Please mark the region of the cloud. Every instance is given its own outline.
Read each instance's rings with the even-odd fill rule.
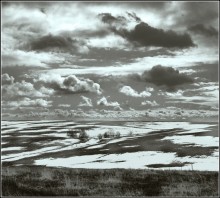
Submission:
[[[28,52],[20,50],[4,50],[2,56],[2,67],[11,67],[15,66],[38,67],[48,67],[48,64],[59,64],[63,62],[64,60],[64,58],[56,56],[55,54],[47,53],[43,52],[39,53],[37,53],[33,51]]]
[[[77,39],[73,39],[70,37],[62,35],[54,35],[48,34],[50,35],[43,36],[31,42],[30,45],[31,50],[38,51],[50,50],[54,49],[61,50],[65,50],[65,52],[89,53],[88,52],[89,50],[84,41]]]
[[[105,23],[109,24],[109,29],[115,33],[117,35],[119,35],[135,45],[136,46],[154,46],[170,48],[186,48],[195,46],[189,34],[185,33],[183,34],[179,34],[172,30],[166,31],[165,30],[152,27],[146,23],[141,20],[134,12],[131,13],[127,12],[128,17],[136,22],[136,24],[134,28],[130,30],[128,30],[129,23],[131,23],[131,20],[127,20],[126,18],[121,16],[115,17],[108,13],[98,15],[101,16],[101,20]],[[125,25],[127,26],[125,29]]]
[[[7,73],[2,75],[3,80],[2,91],[3,97],[8,99],[9,98],[26,97],[26,96],[31,97],[47,97],[51,94],[54,92],[51,90],[46,89],[48,88],[43,87],[39,90],[36,89],[32,83],[22,80],[21,82],[14,82],[14,78],[12,76],[10,77]],[[7,83],[5,85],[5,82],[9,82]]]
[[[41,94],[49,95],[53,95],[54,94],[54,90],[53,89],[47,88],[43,86],[41,86],[39,90],[39,92],[43,93]]]
[[[145,101],[141,103],[141,105],[146,106],[150,106],[154,107],[155,106],[159,106],[159,105],[155,100],[153,101]]]
[[[180,73],[179,70],[175,69],[171,67],[164,67],[160,65],[159,65],[152,67],[152,69],[143,73],[141,77],[146,81],[154,84],[159,86],[164,85],[171,88],[176,86],[179,85],[187,83],[193,83],[193,79],[183,73]]]
[[[98,94],[102,94],[100,93],[102,92],[99,84],[89,79],[79,78],[81,79],[78,78],[74,75],[70,75],[66,77],[63,77],[58,74],[46,75],[48,74],[41,74],[38,79],[34,80],[37,82],[40,82],[44,84],[44,86],[50,87],[51,88],[57,91],[62,91],[66,93],[77,93],[90,92]]]
[[[158,95],[162,95],[170,97],[175,97],[173,98],[181,96],[185,93],[184,92],[183,90],[179,90],[175,92],[163,92],[159,91]]]
[[[115,25],[122,24],[126,24],[127,22],[126,18],[122,16],[115,17],[113,16],[109,13],[102,13],[97,16],[100,17],[102,21],[103,22],[109,24]]]
[[[169,48],[185,48],[192,47],[195,45],[194,44],[191,38],[188,33],[182,34],[178,34],[175,32],[171,30],[167,31],[165,31],[162,29],[158,29],[150,26],[146,23],[144,22],[140,22],[142,23],[137,24],[133,30],[129,31],[125,29],[117,30],[115,30],[115,33],[122,36],[123,37],[136,45],[143,46],[157,46]]]
[[[9,84],[10,85],[14,83],[14,77],[12,76],[10,76],[6,73],[2,75],[2,85],[7,84]]]
[[[131,13],[127,12],[128,16],[132,19],[133,19],[137,22],[141,22],[141,19],[133,12]]]
[[[202,63],[197,63],[197,65],[193,66],[193,68],[196,72],[195,71],[192,75],[191,74],[192,78],[197,79],[195,78],[204,79],[201,81],[208,82],[219,82],[218,72],[219,70],[219,60],[215,60],[217,61],[208,61],[212,63],[206,63],[205,61]],[[218,55],[217,54],[214,56],[218,58]]]
[[[179,90],[176,92],[168,93],[170,92],[159,92],[158,95],[162,95],[166,96],[167,99],[171,101],[171,103],[181,103],[181,105],[186,104],[192,104],[203,105],[207,106],[211,108],[215,108],[218,107],[219,99],[219,87],[218,82],[211,82],[207,83],[199,82],[201,83],[196,83],[192,84],[195,86],[191,89],[186,89],[185,91]]]
[[[209,83],[199,82],[201,83],[196,83],[193,85],[197,86],[193,89],[188,90],[185,94],[185,96],[190,96],[194,95],[207,97],[215,99],[216,101],[217,102],[219,98],[219,83],[217,82],[207,82]]]
[[[124,94],[128,96],[135,97],[150,97],[151,95],[151,93],[147,91],[144,91],[139,93],[129,86],[123,86],[119,91]]]
[[[67,38],[59,36],[47,35],[48,36],[44,36],[38,39],[35,40],[37,41],[32,41],[31,45],[31,49],[34,50],[43,50],[48,48],[52,48],[54,47],[71,49],[72,45],[70,44],[74,41],[71,38],[67,37]]]
[[[97,101],[97,105],[101,106],[116,107],[120,107],[120,104],[117,102],[108,102],[106,98],[106,97],[103,96],[102,98]]]
[[[101,29],[102,28],[88,31],[87,29],[85,30],[75,30],[71,32],[73,35],[87,37],[103,38],[103,37],[105,38],[108,34],[109,36],[110,32],[109,30],[105,28]]]
[[[200,34],[208,37],[212,36],[210,37],[214,36],[216,37],[218,36],[218,32],[215,28],[211,26],[207,27],[203,24],[197,24],[192,26],[191,26],[188,28],[189,30],[198,34]]]
[[[82,106],[91,107],[93,106],[92,101],[90,98],[83,96],[81,96],[81,98],[82,100],[78,106]]]
[[[68,104],[59,104],[58,106],[61,107],[68,108],[72,105]]]
[[[48,101],[41,98],[39,99],[40,98],[36,99],[31,99],[26,97],[19,100],[15,101],[10,101],[6,103],[7,106],[14,107],[27,107],[31,106],[34,107],[32,106],[37,107],[50,107],[52,102],[53,101]]]

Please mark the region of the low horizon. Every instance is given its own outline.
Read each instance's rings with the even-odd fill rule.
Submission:
[[[1,149],[2,179],[1,184],[3,196],[130,196],[157,196],[161,197],[218,196],[219,156],[219,41],[219,2],[156,1],[150,2],[99,2],[60,2],[11,2],[1,2],[1,21],[2,25],[1,36],[2,61],[1,88]]]
[[[182,120],[199,119],[204,121],[208,119],[217,120],[218,116],[219,85],[218,80],[218,6],[218,2],[169,2],[93,2],[89,3],[81,2],[2,2],[2,118],[7,120],[14,119],[45,119],[98,118],[109,114],[108,118],[122,119],[127,116],[153,119]]]

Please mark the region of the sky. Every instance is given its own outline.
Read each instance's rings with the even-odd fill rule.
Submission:
[[[183,111],[191,110],[218,111],[219,92],[218,75],[219,53],[218,49],[219,23],[218,2],[177,2],[172,1],[168,2],[22,2],[2,2],[1,38],[2,60],[2,104],[3,119],[16,115],[22,116],[34,112],[80,111],[87,112],[118,111],[122,112],[131,111],[146,111],[161,108],[177,108]]]

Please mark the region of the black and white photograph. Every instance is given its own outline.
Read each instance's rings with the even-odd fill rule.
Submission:
[[[219,1],[2,1],[1,6],[1,190],[2,197],[27,196],[43,197],[48,196],[94,196],[116,196],[133,197],[137,196],[156,197],[219,197],[219,191],[219,31]]]

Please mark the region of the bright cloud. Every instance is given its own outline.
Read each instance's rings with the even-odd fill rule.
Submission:
[[[40,87],[42,88],[39,90],[36,89],[32,83],[22,80],[21,82],[14,82],[14,78],[9,76],[8,74],[3,74],[2,80],[3,78],[3,83],[8,82],[6,83],[11,82],[8,84],[3,84],[2,87],[3,98],[9,98],[24,97],[28,96],[29,97],[47,97],[53,93],[53,91],[44,87]]]
[[[106,97],[103,96],[102,98],[97,101],[97,105],[102,106],[119,107],[121,105],[117,102],[108,102]]]
[[[154,107],[155,106],[159,106],[159,105],[155,100],[153,101],[145,101],[141,103],[141,105],[146,106],[150,106]]]
[[[48,87],[52,88],[57,91],[62,91],[66,92],[75,93],[92,92],[97,94],[101,94],[102,92],[99,84],[89,79],[79,78],[81,79],[78,78],[74,75],[70,75],[66,77],[62,77],[61,75],[57,74],[49,75],[45,74],[41,74],[38,79],[34,80],[37,82],[41,82],[46,86],[50,86]]]
[[[129,86],[123,86],[119,91],[124,94],[128,96],[135,97],[150,97],[151,95],[151,93],[147,91],[144,91],[139,93],[133,89]]]
[[[83,106],[92,107],[93,106],[92,101],[90,98],[83,96],[81,96],[82,101],[80,102],[79,106]]]
[[[52,106],[52,101],[48,101],[40,98],[41,99],[31,99],[26,97],[21,100],[7,102],[6,105],[10,106],[11,107],[29,107],[29,106],[33,107],[37,106],[35,107],[48,107]]]

